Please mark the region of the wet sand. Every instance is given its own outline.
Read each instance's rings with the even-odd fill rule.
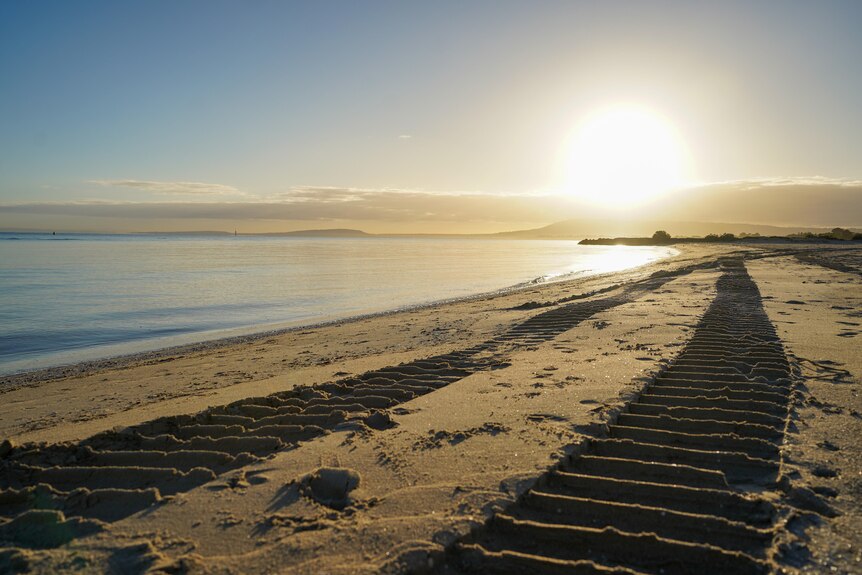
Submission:
[[[688,247],[675,258],[623,273],[532,287],[522,291],[256,338],[237,343],[111,363],[66,378],[20,378],[4,383],[0,418],[5,444],[0,499],[0,566],[8,570],[122,572],[282,572],[317,573],[551,571],[694,572],[711,563],[735,572],[857,570],[860,565],[860,468],[862,336],[862,250],[762,245]]]

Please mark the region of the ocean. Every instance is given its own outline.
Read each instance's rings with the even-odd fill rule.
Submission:
[[[574,241],[392,238],[306,238],[302,237],[117,235],[0,233],[0,373],[5,374],[280,328],[317,323],[502,290],[521,285],[620,270],[666,257],[675,250],[660,247],[580,246]]]

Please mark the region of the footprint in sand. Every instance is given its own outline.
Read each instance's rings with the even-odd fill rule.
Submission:
[[[299,479],[299,491],[305,496],[325,506],[338,510],[342,510],[354,501],[350,495],[360,484],[360,474],[352,469],[321,467]]]
[[[813,467],[811,471],[813,475],[823,478],[833,478],[838,476],[838,471],[831,467],[824,465],[818,465]]]

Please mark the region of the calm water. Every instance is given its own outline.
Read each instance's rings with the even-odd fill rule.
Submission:
[[[529,281],[560,279],[573,275],[608,272],[646,263],[674,252],[666,248],[577,246],[573,241],[422,239],[348,239],[318,238],[106,236],[0,233],[0,374],[169,346],[282,326],[306,324],[498,290]]]

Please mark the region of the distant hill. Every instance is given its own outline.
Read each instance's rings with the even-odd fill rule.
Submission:
[[[283,232],[247,233],[239,233],[238,236],[267,236],[271,237],[292,236],[315,237],[335,237],[339,238],[362,237],[368,237],[372,235],[360,230],[350,229],[312,229],[310,230],[302,230]],[[151,235],[174,236],[227,236],[234,235],[234,232],[218,231],[169,231],[167,232],[142,232],[142,234]]]
[[[178,236],[220,236],[233,235],[232,233],[224,231],[169,231],[165,232],[132,232],[136,234],[139,233],[143,235]]]
[[[342,238],[365,237],[371,237],[374,235],[355,229],[313,229],[309,230],[301,230],[285,232],[250,234],[250,235],[273,236],[291,236],[314,237],[331,237]]]
[[[737,234],[758,234],[766,236],[784,236],[789,234],[805,232],[819,233],[828,232],[833,228],[795,227],[786,227],[756,224],[646,220],[642,221],[628,220],[567,220],[539,228],[493,234],[487,237],[507,239],[581,239],[591,237],[648,237],[658,230],[665,230],[673,236],[703,236],[710,234],[732,233]]]

